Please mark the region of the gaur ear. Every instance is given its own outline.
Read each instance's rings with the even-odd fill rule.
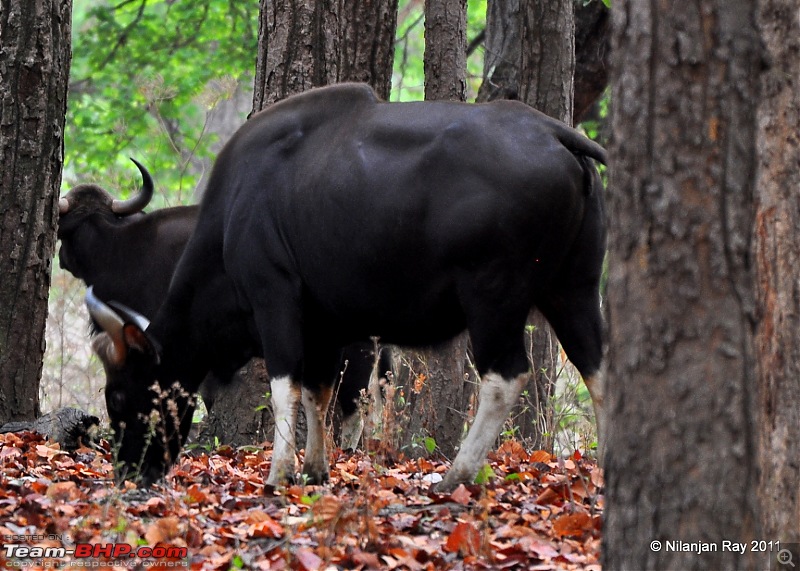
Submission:
[[[159,354],[159,348],[156,342],[142,329],[136,323],[126,323],[123,327],[123,336],[125,344],[128,348],[137,350],[153,358],[157,365],[160,359]]]

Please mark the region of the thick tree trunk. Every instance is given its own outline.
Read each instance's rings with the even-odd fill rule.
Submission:
[[[342,39],[339,54],[339,74],[337,82],[356,81],[370,84],[382,99],[388,100],[391,92],[392,74],[394,59],[394,39],[397,23],[398,0],[351,0],[345,3],[341,15],[339,35]]]
[[[38,389],[44,351],[44,336],[51,265],[55,244],[55,231],[58,212],[57,205],[63,158],[63,137],[67,97],[67,85],[71,56],[71,0],[0,0],[0,103],[2,110],[0,125],[0,424],[13,420],[33,420],[39,413]]]
[[[762,79],[762,97],[758,118],[759,168],[755,241],[758,294],[761,319],[756,334],[758,364],[760,451],[761,480],[760,497],[765,537],[787,542],[800,542],[800,418],[800,393],[797,388],[800,377],[800,340],[797,333],[800,328],[800,211],[797,204],[800,187],[800,4],[794,0],[764,0],[760,3],[759,24],[771,67]]]
[[[341,39],[338,34],[338,3],[333,0],[312,0],[304,2],[274,2],[270,0],[260,0],[259,50],[257,59],[253,110],[258,111],[288,96],[316,87],[327,85],[334,82],[338,74],[336,57]]]
[[[526,103],[554,118],[561,120],[568,125],[572,125],[573,93],[573,77],[575,69],[575,26],[573,2],[569,0],[521,0],[520,7],[522,18],[522,53],[520,83],[520,99]]]
[[[767,569],[766,558],[749,550],[744,554],[724,550],[721,542],[769,539],[761,534],[756,494],[758,463],[755,409],[756,396],[754,267],[752,253],[756,167],[756,118],[760,65],[759,41],[754,3],[747,0],[703,0],[691,3],[648,3],[614,0],[614,20],[613,140],[610,190],[609,339],[606,400],[610,426],[606,458],[606,520],[604,528],[604,569]],[[714,543],[716,551],[701,552],[699,547]]]
[[[397,20],[397,0],[359,0],[343,3],[332,0],[315,0],[299,3],[284,3],[261,0],[259,39],[259,51],[257,60],[253,111],[258,111],[279,100],[314,87],[349,81],[366,82],[373,86],[380,97],[388,99],[390,93],[394,51],[394,37]]]
[[[585,3],[574,3],[574,39],[575,47],[573,123],[577,124],[586,119],[607,86],[610,66],[610,13],[601,0]],[[522,23],[519,0],[488,0],[485,43],[484,78],[477,97],[477,101],[488,101],[496,99],[520,99],[519,90],[521,62],[522,58],[520,34]],[[535,30],[531,30],[534,34],[530,39],[536,39]]]
[[[470,404],[475,392],[475,379],[465,367],[469,336],[462,334],[455,339],[432,348],[406,352],[405,357],[409,362],[407,373],[398,380],[398,385],[402,385],[405,398],[404,410],[399,415],[405,420],[396,427],[401,429],[399,447],[411,450],[414,455],[427,455],[428,450],[424,446],[424,438],[431,437],[435,440],[437,452],[449,458],[453,458],[465,432]]]

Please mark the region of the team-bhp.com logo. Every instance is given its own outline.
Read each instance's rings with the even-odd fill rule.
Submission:
[[[121,565],[136,558],[142,566],[155,565],[162,567],[181,567],[188,566],[188,549],[184,547],[158,545],[134,547],[126,543],[95,544],[79,543],[72,547],[45,547],[11,544],[3,544],[3,561],[6,568],[48,567],[59,568],[72,566],[81,567],[100,567],[100,564],[88,563],[89,559],[106,559],[102,566],[114,566],[115,562]]]

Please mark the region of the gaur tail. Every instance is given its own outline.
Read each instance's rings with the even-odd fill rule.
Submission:
[[[574,130],[566,127],[557,131],[556,136],[561,143],[569,150],[576,155],[581,155],[589,157],[605,165],[608,165],[608,159],[607,152],[602,146]]]
[[[586,196],[590,196],[596,190],[601,193],[602,189],[602,182],[596,166],[590,159],[590,155],[582,155],[576,155],[576,157],[580,162],[584,175],[584,191]]]
[[[561,144],[576,156],[580,163],[584,174],[584,188],[587,196],[591,195],[596,189],[602,189],[602,183],[595,164],[588,159],[592,159],[607,166],[608,157],[607,152],[602,146],[573,129],[567,127],[562,124],[558,124],[556,135]]]

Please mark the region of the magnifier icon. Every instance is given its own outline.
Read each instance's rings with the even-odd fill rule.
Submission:
[[[796,566],[793,562],[793,556],[792,552],[788,549],[781,549],[777,555],[777,561],[782,565],[789,565],[793,568]]]

